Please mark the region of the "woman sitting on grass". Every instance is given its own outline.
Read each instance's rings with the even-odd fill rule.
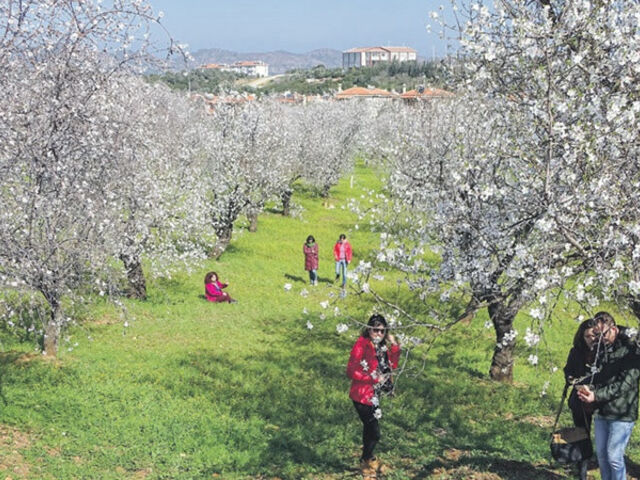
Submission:
[[[377,478],[377,474],[382,470],[380,463],[373,454],[374,449],[380,438],[380,429],[378,420],[381,416],[380,399],[383,394],[391,394],[393,390],[392,370],[397,368],[400,354],[400,347],[396,340],[388,331],[386,319],[381,315],[375,314],[370,317],[367,325],[353,347],[347,367],[347,375],[352,381],[350,391],[350,397],[363,424],[363,445],[360,465],[364,480],[371,480]]]
[[[238,301],[231,298],[229,294],[222,290],[229,285],[219,281],[218,276],[216,272],[208,272],[205,277],[204,281],[205,287],[205,296],[208,301],[213,302],[222,302],[235,303]]]

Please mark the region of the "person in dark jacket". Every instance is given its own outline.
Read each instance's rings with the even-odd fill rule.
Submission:
[[[572,414],[574,426],[585,428],[589,433],[591,430],[592,416],[597,404],[587,404],[578,399],[578,390],[580,385],[592,383],[594,378],[589,369],[596,364],[596,346],[597,336],[595,331],[596,321],[590,318],[580,324],[574,336],[573,345],[569,353],[564,369],[565,381],[573,386],[568,400],[568,404]],[[588,459],[584,459],[578,464],[579,480],[587,480]]]
[[[380,429],[378,420],[381,416],[380,399],[383,394],[388,394],[393,390],[393,386],[391,374],[393,369],[397,369],[400,353],[400,347],[393,335],[389,333],[386,320],[382,315],[374,314],[370,318],[361,335],[353,346],[348,363],[346,372],[348,377],[352,380],[349,395],[363,424],[363,444],[360,465],[364,479],[368,480],[375,479],[382,466],[373,454],[374,449],[380,438]]]
[[[587,404],[598,403],[594,423],[596,448],[600,470],[602,480],[626,480],[626,468],[624,460],[624,453],[630,437],[633,427],[638,415],[638,385],[640,378],[640,368],[636,365],[627,365],[630,367],[615,372],[608,378],[597,384],[592,388],[584,386],[578,393],[579,399]],[[597,323],[595,331],[603,340],[605,345],[605,354],[604,358],[605,366],[621,363],[633,353],[631,345],[620,338],[619,331],[612,316],[606,312],[599,312],[594,318]]]

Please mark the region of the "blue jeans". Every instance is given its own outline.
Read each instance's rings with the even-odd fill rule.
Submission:
[[[594,420],[596,449],[601,476],[602,480],[626,480],[626,469],[624,461],[624,453],[632,432],[634,422],[629,422],[603,419],[596,416]]]
[[[309,270],[309,274],[310,282],[313,283],[316,281],[317,281],[317,270]]]
[[[346,283],[347,267],[347,261],[345,260],[338,260],[340,261],[336,261],[336,278],[340,276],[341,273],[342,275],[342,286],[344,287]]]

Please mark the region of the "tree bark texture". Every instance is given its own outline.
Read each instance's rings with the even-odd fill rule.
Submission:
[[[121,259],[123,262],[126,270],[128,283],[128,288],[126,292],[127,297],[137,299],[146,300],[147,297],[146,282],[140,258],[138,257],[126,255],[121,255]]]
[[[491,379],[502,382],[509,383],[513,382],[513,373],[515,338],[509,338],[513,331],[513,321],[515,317],[515,313],[513,313],[503,306],[499,304],[489,305],[489,314],[496,333],[496,343],[489,372]]]
[[[217,241],[210,255],[213,259],[218,259],[226,249],[230,242],[232,237],[233,226],[232,224],[216,229]]]
[[[256,213],[249,213],[248,212],[247,217],[249,221],[249,232],[255,233],[257,231],[258,225],[258,214]]]
[[[290,216],[291,200],[293,192],[294,191],[288,190],[287,190],[281,194],[282,205],[283,207],[282,215],[285,216]]]
[[[59,303],[57,301],[53,302],[49,302],[51,309],[50,315],[44,329],[43,352],[49,357],[56,357],[58,352],[60,335],[61,335],[62,320],[62,314]]]

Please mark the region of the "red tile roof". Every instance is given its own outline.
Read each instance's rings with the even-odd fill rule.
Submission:
[[[336,94],[335,97],[337,99],[341,99],[359,97],[393,97],[394,94],[385,90],[374,88],[352,87]]]
[[[421,94],[416,90],[411,90],[401,94],[401,98],[406,99],[414,99],[428,97],[432,98],[435,97],[450,97],[455,95],[450,92],[441,89],[433,88],[426,88]]]
[[[265,65],[265,63],[261,61],[239,61],[232,64],[235,66],[254,66]]]

